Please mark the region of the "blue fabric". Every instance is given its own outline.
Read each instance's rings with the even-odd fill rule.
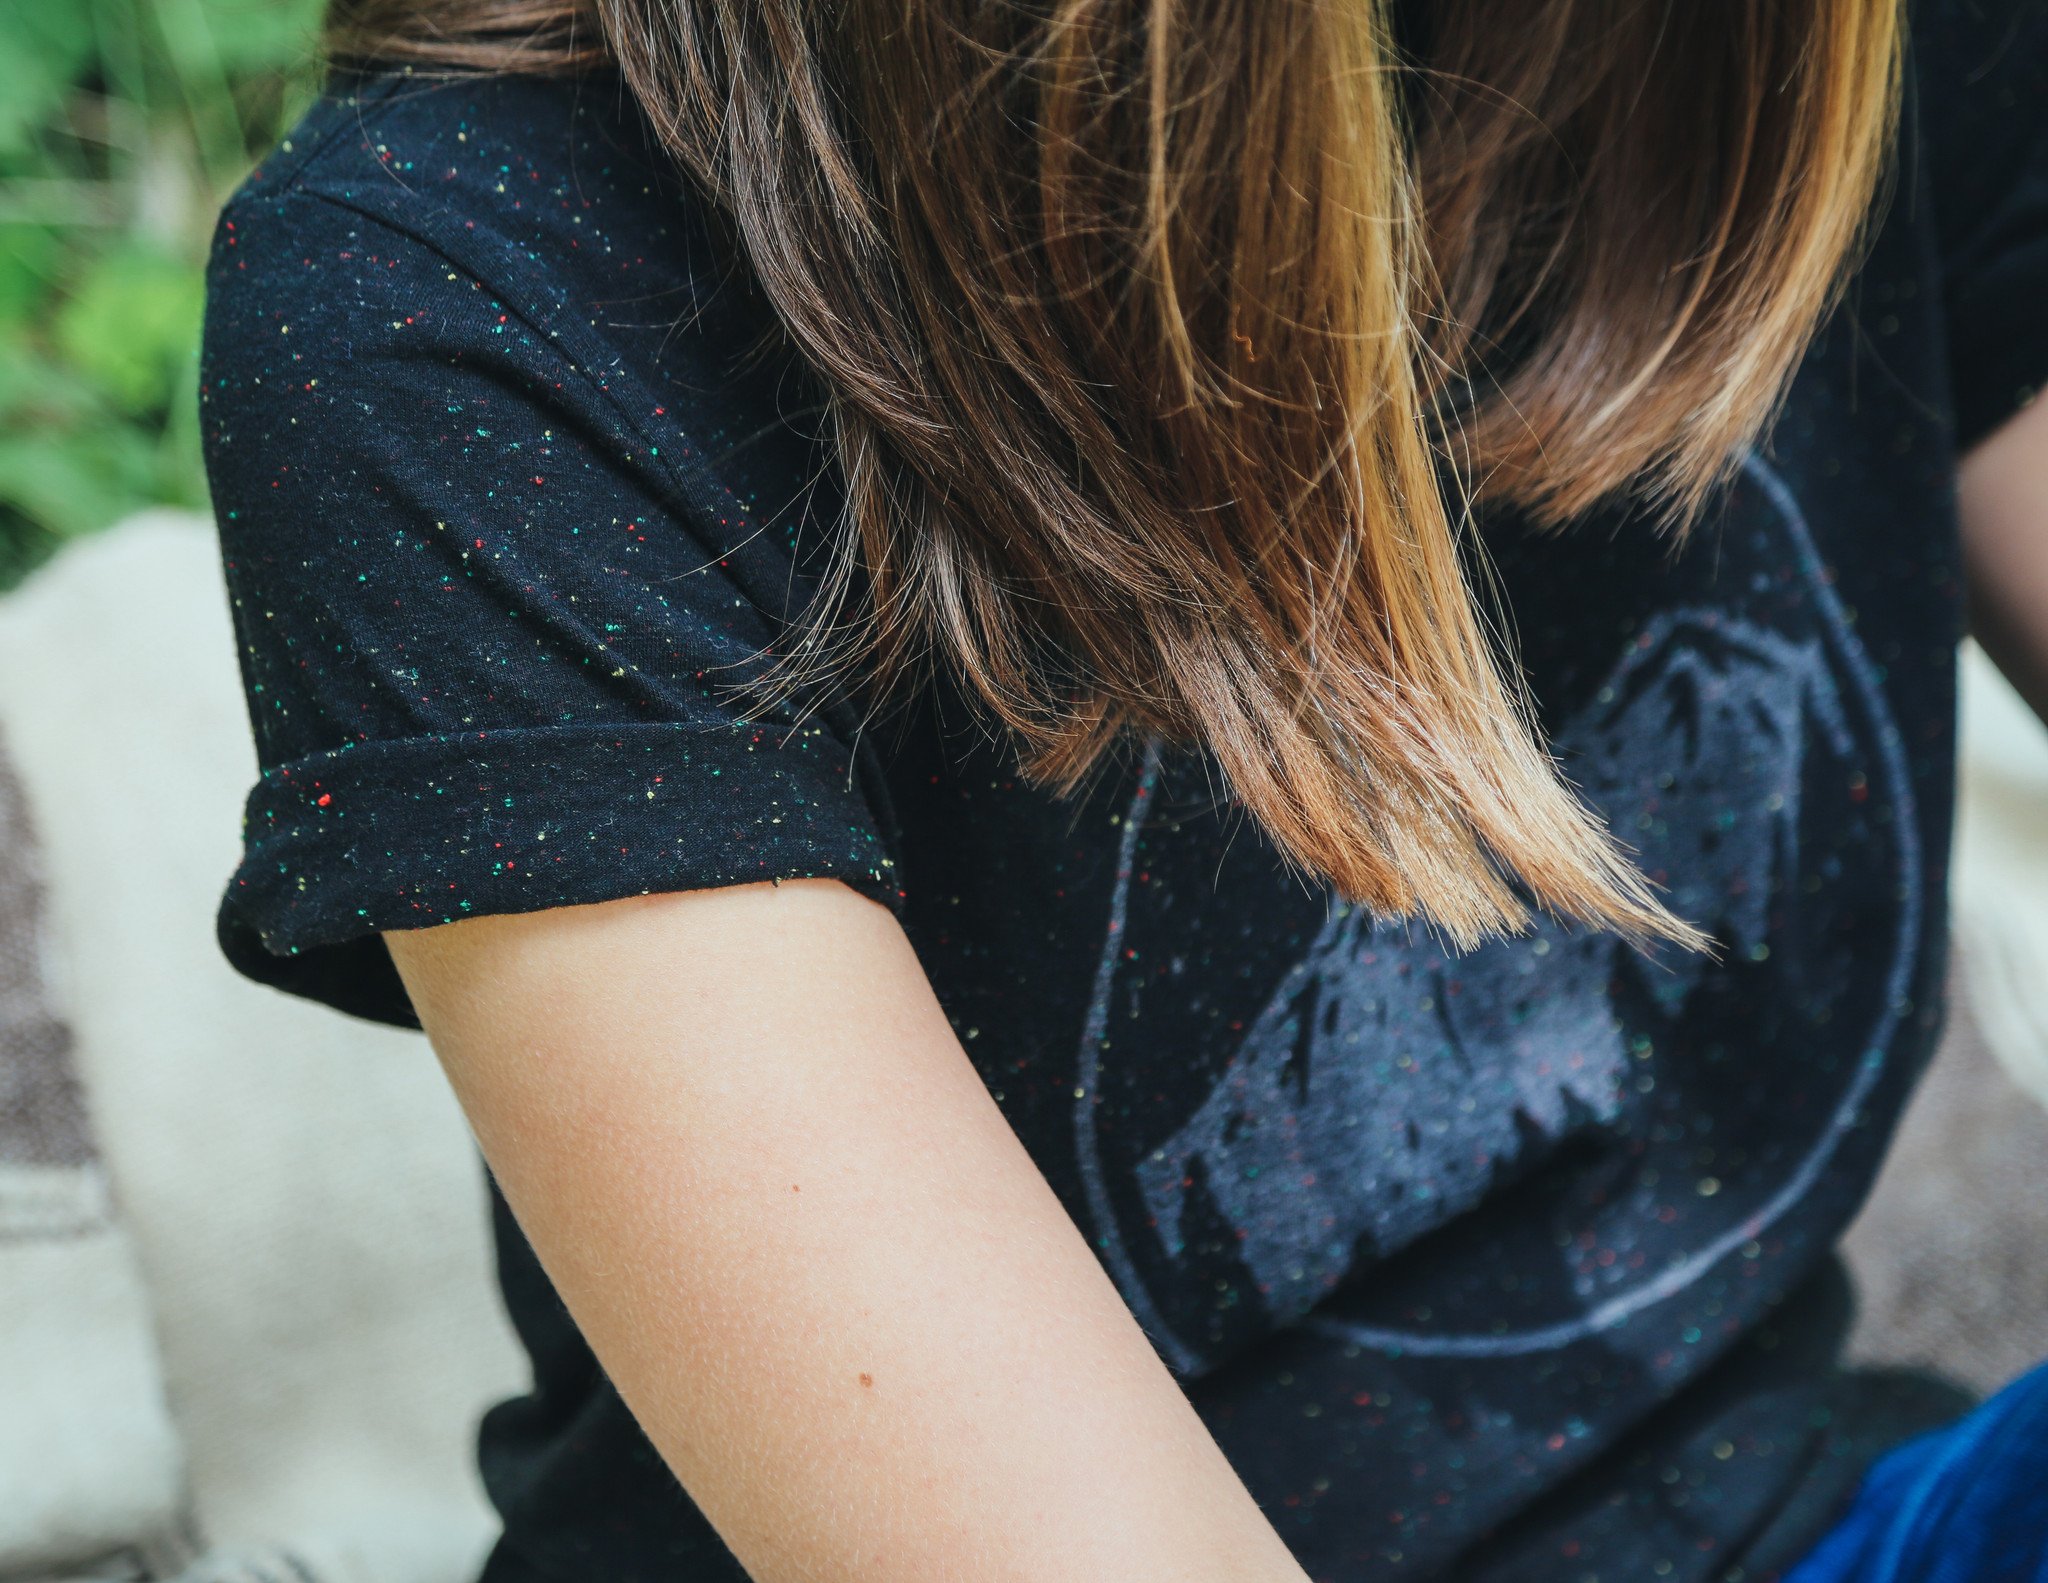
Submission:
[[[1784,1583],[2048,1583],[2048,1365],[2043,1363],[1955,1423],[1908,1441],[1872,1466],[1849,1513],[1786,1578]]]

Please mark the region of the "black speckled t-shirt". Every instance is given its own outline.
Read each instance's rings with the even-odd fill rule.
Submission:
[[[617,79],[344,77],[227,206],[213,255],[203,377],[206,446],[261,772],[218,920],[224,951],[244,974],[368,1018],[415,1022],[377,931],[666,890],[829,875],[895,910],[976,1068],[1231,1459],[1317,1583],[1767,1579],[1830,1521],[1874,1450],[1960,1405],[1928,1382],[1844,1370],[1836,1358],[1850,1303],[1831,1246],[1862,1198],[1940,1024],[1960,596],[1954,464],[2048,369],[2048,3],[1942,0],[1922,7],[1899,178],[1866,262],[1800,371],[1780,423],[1680,551],[1623,511],[1544,537],[1503,513],[1483,524],[1545,727],[1567,771],[1721,956],[1641,958],[1607,938],[1551,925],[1460,957],[1303,886],[1192,754],[1139,743],[1073,802],[1028,786],[941,676],[892,713],[750,711],[743,686],[805,603],[838,512],[818,400],[707,208],[654,151]],[[536,1389],[486,1415],[481,1468],[506,1524],[488,1582],[733,1583],[744,1575],[639,1432],[496,1198],[504,1293],[535,1364]]]

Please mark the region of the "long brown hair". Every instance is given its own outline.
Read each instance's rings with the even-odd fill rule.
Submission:
[[[1418,59],[1399,55],[1383,0],[332,0],[330,47],[340,57],[528,71],[616,63],[663,144],[723,208],[787,334],[823,379],[850,510],[841,555],[782,679],[819,681],[859,658],[883,681],[936,654],[1014,735],[1028,773],[1070,791],[1127,731],[1205,745],[1278,848],[1372,910],[1425,916],[1460,944],[1523,923],[1525,902],[1601,927],[1693,940],[1556,774],[1480,602],[1467,506],[1498,497],[1553,525],[1625,492],[1682,528],[1761,432],[1844,274],[1886,162],[1902,45],[1897,0],[1426,0]]]

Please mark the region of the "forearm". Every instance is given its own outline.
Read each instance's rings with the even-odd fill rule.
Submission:
[[[675,927],[693,897],[589,908],[569,932],[506,918],[455,924],[486,971],[436,972],[429,939],[394,937],[394,952],[506,1196],[583,1331],[657,1448],[759,1583],[835,1580],[1055,1583],[1301,1583],[1303,1575],[1187,1403],[952,1037],[892,919],[834,884],[723,892],[718,930]],[[620,960],[642,962],[626,995],[615,990]],[[847,951],[820,947],[866,931]]]
[[[1959,496],[1972,634],[2040,717],[2048,721],[2048,400],[2037,399],[1971,450],[1959,470]]]

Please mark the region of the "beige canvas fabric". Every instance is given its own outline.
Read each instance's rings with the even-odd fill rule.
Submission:
[[[1968,644],[1962,656],[1962,755],[1959,775],[1960,807],[1954,874],[1957,933],[1970,970],[1969,1000],[1987,1045],[2021,1086],[2048,1103],[2048,732],[1975,645]]]
[[[244,982],[221,961],[212,938],[213,905],[237,857],[241,797],[254,771],[213,536],[202,519],[156,514],[76,545],[0,605],[0,724],[42,852],[48,1002],[70,1025],[77,1078],[140,1282],[57,1298],[83,1356],[46,1374],[27,1413],[5,1380],[0,1469],[44,1458],[87,1409],[136,1424],[156,1401],[157,1439],[90,1453],[106,1530],[142,1530],[161,1516],[168,1473],[182,1466],[186,1518],[204,1554],[184,1583],[464,1583],[494,1532],[473,1465],[473,1424],[487,1403],[524,1386],[523,1363],[498,1304],[489,1253],[484,1182],[472,1141],[427,1045],[417,1036],[371,1027]],[[32,1321],[34,1285],[0,1270],[0,1335]],[[160,1379],[151,1379],[131,1338],[153,1328]],[[133,1358],[122,1381],[110,1371],[123,1346]],[[0,1498],[0,1534],[18,1505]]]
[[[2048,733],[1973,643],[1961,655],[1961,753],[1952,899],[1957,962],[1949,1030],[1940,1057],[1907,1114],[1872,1199],[1848,1239],[1863,1304],[1857,1348],[1872,1360],[1930,1366],[1985,1392],[2048,1356],[2048,1033]]]
[[[0,738],[0,1403],[0,1426],[35,1426],[35,1433],[0,1433],[0,1575],[30,1575],[91,1564],[94,1576],[158,1575],[187,1558],[180,1450],[165,1401],[148,1302],[131,1243],[114,1213],[73,1062],[71,1032],[52,1004],[44,968],[47,940],[40,858],[22,792]]]

